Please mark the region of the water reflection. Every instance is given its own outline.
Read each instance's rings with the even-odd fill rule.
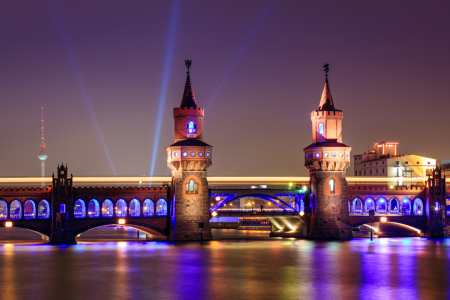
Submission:
[[[320,299],[448,299],[450,240],[446,239],[437,241],[420,238],[373,239],[356,239],[346,242],[321,242],[304,240],[269,238],[267,233],[241,232],[234,230],[214,230],[215,240],[201,245],[197,243],[181,243],[175,244],[137,239],[134,232],[128,230],[120,241],[99,240],[92,236],[88,239],[80,239],[77,245],[63,247],[47,245],[38,240],[25,242],[19,241],[0,242],[1,281],[0,294],[2,299],[62,299],[94,298],[109,299],[239,299],[247,298],[262,299],[295,299],[299,298]],[[111,235],[99,230],[97,238]]]

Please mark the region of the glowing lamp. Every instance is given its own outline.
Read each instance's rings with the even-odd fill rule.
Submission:
[[[395,187],[392,185],[391,184],[390,189],[393,189]]]
[[[12,227],[12,225],[13,225],[11,221],[7,221],[9,222],[5,222],[5,227]]]
[[[380,221],[381,219],[381,222],[387,222],[387,217],[381,217]]]
[[[221,200],[220,196],[216,196],[215,199],[216,201],[220,201]]]
[[[304,216],[305,213],[302,211],[298,214],[301,216]]]
[[[211,215],[214,217],[216,217],[217,216],[217,212],[215,211],[213,211]]]
[[[125,219],[119,219],[118,222],[120,225],[124,225],[125,223]]]

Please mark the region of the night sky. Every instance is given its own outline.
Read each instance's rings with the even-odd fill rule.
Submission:
[[[374,142],[399,141],[399,152],[441,159],[450,159],[448,131],[450,104],[450,32],[450,1],[261,1],[111,1],[1,1],[0,6],[0,109],[1,143],[0,176],[40,176],[40,163],[37,157],[40,143],[41,107],[45,107],[45,137],[48,155],[46,175],[50,176],[59,162],[67,163],[74,176],[121,175],[167,175],[165,147],[173,143],[173,108],[180,105],[186,76],[185,59],[192,59],[191,78],[198,106],[205,107],[204,141],[214,147],[213,164],[208,170],[208,175],[305,175],[303,148],[311,143],[310,112],[318,108],[324,82],[323,63],[330,63],[329,81],[336,108],[344,112],[343,142],[352,147],[352,155],[371,149]],[[346,174],[353,175],[352,166]]]

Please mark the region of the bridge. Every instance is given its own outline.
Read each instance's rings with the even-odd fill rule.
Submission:
[[[431,237],[441,237],[450,221],[450,191],[439,169],[434,169],[429,178],[403,178],[401,182],[410,183],[410,187],[396,186],[397,178],[379,177],[346,177],[346,171],[350,164],[351,147],[344,144],[342,138],[342,127],[343,113],[335,107],[327,76],[318,109],[311,113],[312,129],[312,143],[304,149],[305,166],[309,171],[309,177],[216,177],[207,175],[207,169],[212,165],[213,147],[203,141],[203,118],[206,111],[197,105],[188,71],[181,105],[172,109],[175,123],[174,143],[165,148],[167,166],[171,171],[171,177],[79,177],[69,176],[67,166],[58,166],[56,175],[49,178],[0,178],[0,227],[23,227],[49,237],[51,243],[74,243],[77,235],[96,227],[113,224],[125,224],[155,236],[162,236],[174,241],[212,239],[209,221],[213,216],[260,216],[270,220],[272,230],[271,235],[324,239],[348,239],[352,237],[352,228],[367,224],[369,220],[368,211],[374,211],[378,223],[401,224],[426,233]],[[185,61],[189,70],[191,61]]]
[[[66,219],[61,222],[71,222],[71,231],[74,237],[93,228],[107,225],[122,224],[146,233],[151,238],[167,238],[171,229],[168,200],[171,196],[171,177],[73,177],[73,185],[71,192],[73,207],[66,207]],[[314,216],[313,202],[308,201],[308,177],[213,177],[208,177],[209,185],[209,210],[211,217],[258,217],[267,218],[272,226],[272,236],[289,236],[304,237],[304,229],[308,223],[306,212],[308,207]],[[356,227],[369,224],[368,210],[375,210],[375,223],[382,223],[402,224],[413,233],[420,235],[427,231],[429,218],[426,213],[426,186],[400,187],[392,187],[387,179],[374,178],[370,181],[361,182],[359,177],[347,177],[348,185],[349,226]],[[52,234],[52,221],[58,217],[51,215],[53,204],[52,198],[54,190],[52,186],[41,188],[42,178],[0,178],[0,201],[0,226],[13,226],[27,229],[42,235],[44,239],[50,239]],[[445,212],[450,215],[450,202]],[[443,224],[450,225],[448,217]],[[159,186],[149,188],[150,183]],[[7,185],[16,187],[6,189]]]

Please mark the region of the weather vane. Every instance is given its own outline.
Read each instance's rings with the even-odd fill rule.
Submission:
[[[185,60],[185,64],[188,71],[187,73],[189,74],[190,73],[189,70],[191,66],[192,60]]]
[[[329,64],[327,63],[323,65],[323,68],[326,75],[324,76],[328,77],[329,68]]]

